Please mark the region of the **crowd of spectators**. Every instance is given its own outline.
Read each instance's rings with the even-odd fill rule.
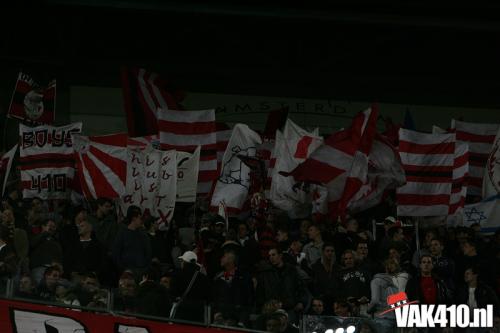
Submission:
[[[416,248],[415,227],[407,227],[391,216],[383,219],[375,235],[371,219],[349,217],[345,223],[314,222],[310,219],[290,220],[284,212],[272,210],[262,214],[250,214],[245,218],[225,220],[221,217],[190,205],[179,206],[167,228],[152,217],[145,216],[140,207],[130,206],[124,217],[118,217],[114,201],[101,198],[87,207],[77,206],[68,201],[48,202],[39,199],[23,200],[17,189],[10,189],[1,204],[0,249],[0,278],[15,280],[15,297],[97,308],[106,308],[112,303],[112,310],[194,321],[204,321],[204,304],[212,305],[211,321],[216,324],[245,327],[273,332],[298,332],[297,324],[303,315],[369,318],[387,309],[387,295],[405,291],[410,299],[425,304],[467,304],[472,308],[480,308],[488,304],[494,304],[495,320],[499,320],[500,268],[500,233],[483,237],[477,226],[452,228],[442,225],[420,230],[421,244]],[[372,320],[380,331],[391,331],[395,325],[394,314],[388,313]]]

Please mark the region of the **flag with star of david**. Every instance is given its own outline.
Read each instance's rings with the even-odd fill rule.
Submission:
[[[481,228],[481,233],[485,234],[489,234],[493,233],[500,228],[500,194],[495,196],[490,197],[478,203],[473,204],[464,206],[463,215],[463,222],[465,226],[470,226],[474,224],[479,224]]]

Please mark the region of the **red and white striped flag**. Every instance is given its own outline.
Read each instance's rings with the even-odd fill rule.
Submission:
[[[124,68],[122,71],[122,85],[123,89],[124,103],[127,119],[128,132],[131,137],[154,135],[158,133],[157,118],[158,109],[173,109],[177,110],[181,109],[175,96],[168,90],[166,81],[161,78],[158,74],[141,69],[135,68]]]
[[[220,165],[222,161],[224,153],[227,147],[229,140],[231,136],[232,130],[226,123],[218,122],[216,122],[216,127],[217,151],[217,155],[218,169],[220,172]]]
[[[82,122],[58,127],[46,125],[31,128],[20,123],[20,159],[21,177],[23,192],[23,198],[31,198],[38,197],[44,200],[49,199],[67,199],[71,193],[71,189],[75,173],[75,162],[72,135],[81,132]]]
[[[343,217],[348,204],[366,180],[368,168],[368,159],[367,155],[370,150],[375,134],[375,128],[378,112],[376,106],[357,114],[349,128],[333,134],[325,140],[324,144],[312,153],[308,159],[288,174],[294,176],[294,180],[325,185],[328,190],[328,199],[329,213],[334,219],[338,216]]]
[[[490,153],[495,137],[500,126],[499,124],[479,123],[474,123],[459,121],[452,118],[451,127],[456,133],[456,140],[468,143],[469,149],[469,176],[467,179],[467,194],[481,196],[482,192],[483,178],[488,157]]]
[[[469,157],[468,144],[461,142],[457,141],[455,145],[454,161],[453,174],[453,181],[451,191],[450,200],[449,215],[453,215],[457,213],[460,209],[464,207],[467,191],[467,187],[466,183],[469,170]]]
[[[407,184],[397,189],[397,215],[402,216],[444,216],[448,215],[450,200],[454,164],[455,144],[455,134],[428,134],[400,128],[399,135],[399,151],[405,172]]]
[[[56,85],[56,81],[52,80],[46,87],[42,87],[30,76],[20,71],[13,94],[8,114],[9,117],[24,120],[28,120],[35,124],[53,124],[55,117],[55,111]]]
[[[83,194],[87,199],[108,198],[117,198],[123,196],[125,192],[127,169],[127,134],[114,134],[103,136],[93,136],[89,137],[77,135],[73,136],[73,142],[75,150],[75,156],[77,164],[77,173],[82,189]]]
[[[217,178],[217,145],[215,115],[214,109],[210,110],[192,111],[160,110],[158,114],[158,124],[160,139],[160,146],[162,150],[167,150],[174,149],[178,151],[194,152],[198,146],[201,146],[198,181],[198,195],[205,195],[209,193],[213,183]]]
[[[15,153],[17,152],[18,144],[16,144],[16,145],[3,155],[0,159],[0,180],[1,180],[0,184],[2,184],[1,196],[3,197],[7,183]]]

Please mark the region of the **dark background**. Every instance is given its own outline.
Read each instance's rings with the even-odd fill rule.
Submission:
[[[308,98],[326,98],[361,101],[492,108],[500,108],[500,65],[500,4],[496,1],[472,1],[466,4],[449,1],[339,1],[327,3],[310,1],[302,3],[272,1],[162,1],[144,0],[114,1],[82,1],[48,0],[34,5],[30,2],[16,3],[16,8],[2,8],[0,27],[0,86],[1,110],[5,112],[18,70],[22,68],[47,79],[56,75],[58,80],[58,109],[63,110],[65,90],[71,85],[120,86],[119,69],[122,65],[144,66],[165,75],[175,86],[188,91]]]

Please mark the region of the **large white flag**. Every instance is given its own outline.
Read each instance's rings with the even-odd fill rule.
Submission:
[[[465,226],[469,226],[475,224],[479,224],[481,228],[481,232],[487,234],[493,233],[500,228],[500,195],[496,195],[488,198],[478,203],[473,204],[469,205],[465,205],[463,209],[463,222]]]
[[[229,214],[235,214],[239,212],[243,205],[247,197],[250,184],[250,168],[238,157],[255,157],[258,145],[262,143],[259,134],[250,129],[247,125],[241,124],[237,124],[234,128],[222,161],[220,177],[217,180],[211,202],[211,206],[217,208],[221,202],[225,203]]]
[[[281,171],[289,171],[294,169],[307,158],[322,144],[323,138],[319,136],[317,128],[312,132],[308,132],[297,125],[288,118],[282,133],[277,131],[274,151],[275,161],[271,183],[270,198],[274,206],[288,212],[291,217],[296,218],[303,218],[310,214],[310,209],[311,195],[294,186],[298,183],[291,177],[284,176],[279,173]]]
[[[193,154],[185,152],[177,151],[177,189],[176,202],[195,202],[196,200],[198,177],[199,163],[201,147],[199,146],[194,152]]]
[[[491,151],[488,157],[485,170],[485,174],[483,178],[483,197],[486,198],[500,193],[500,128],[493,143]]]
[[[137,150],[129,149],[128,162],[126,194],[122,201],[121,207],[124,213],[130,205],[134,205],[138,206],[149,211],[151,215],[162,219],[163,222],[169,222],[173,215],[176,197],[177,169],[176,150],[164,151],[157,150],[150,147],[143,150]]]

